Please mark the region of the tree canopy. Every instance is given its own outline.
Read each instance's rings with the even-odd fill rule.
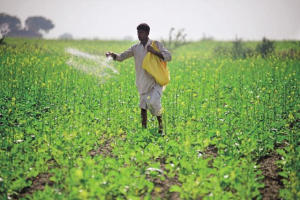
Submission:
[[[39,32],[41,30],[45,31],[47,34],[53,27],[54,29],[54,25],[51,20],[45,18],[41,16],[36,16],[34,17],[28,17],[25,22],[26,29],[33,32]]]
[[[5,13],[0,13],[0,27],[4,25],[8,25],[8,30],[6,34],[7,36],[18,37],[37,37],[41,38],[43,36],[43,32],[48,33],[51,29],[55,28],[53,22],[49,19],[44,18],[46,17],[40,16],[36,16],[28,17],[25,21],[25,27],[22,27],[21,21],[18,17],[14,16],[11,16]]]

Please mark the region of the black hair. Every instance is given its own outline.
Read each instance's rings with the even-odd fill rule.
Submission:
[[[142,23],[137,26],[137,30],[143,30],[147,32],[149,35],[150,30],[150,26],[149,25],[145,23]]]

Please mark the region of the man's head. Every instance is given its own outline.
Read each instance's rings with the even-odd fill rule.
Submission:
[[[137,29],[138,37],[140,41],[145,40],[147,39],[150,31],[150,28],[148,24],[144,23],[140,24],[137,26]]]

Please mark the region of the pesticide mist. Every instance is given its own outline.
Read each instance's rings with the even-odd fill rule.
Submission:
[[[106,58],[105,56],[100,56],[87,53],[74,48],[66,48],[65,50],[68,54],[72,55],[68,61],[67,62],[68,65],[73,67],[76,69],[88,74],[95,75],[95,76],[108,78],[112,76],[114,74],[119,74],[119,72],[113,67],[112,62],[112,58],[110,57]]]

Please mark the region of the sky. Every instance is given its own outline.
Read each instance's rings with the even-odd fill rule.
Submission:
[[[56,38],[65,33],[71,33],[75,39],[87,38],[90,39],[96,38],[101,39],[118,39],[131,38],[137,41],[136,28],[138,24],[145,22],[149,24],[151,28],[149,37],[153,39],[168,39],[169,31],[174,26],[175,32],[183,28],[188,40],[198,40],[202,38],[204,34],[208,37],[212,37],[218,40],[232,40],[237,37],[246,40],[261,40],[263,36],[273,40],[292,39],[300,40],[300,0],[144,0],[32,0],[0,0],[0,13],[5,13],[20,18],[23,24],[27,17],[34,16],[43,16],[51,21],[55,24],[54,28],[44,35],[45,38]]]

